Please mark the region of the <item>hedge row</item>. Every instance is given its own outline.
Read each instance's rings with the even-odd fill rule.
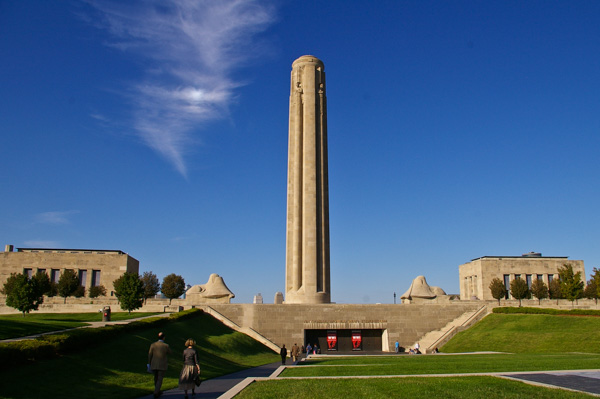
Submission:
[[[508,314],[539,314],[562,315],[581,315],[596,316],[600,316],[600,310],[580,309],[572,309],[568,310],[547,308],[519,307],[497,307],[493,309],[493,313]]]
[[[142,329],[158,327],[177,321],[199,316],[204,311],[197,309],[193,309],[172,314],[168,317],[153,317],[124,324],[112,325],[96,328],[80,328],[56,334],[43,335],[34,339],[0,343],[0,368],[24,364],[43,359],[48,359],[94,346],[100,343],[105,342],[116,336]]]

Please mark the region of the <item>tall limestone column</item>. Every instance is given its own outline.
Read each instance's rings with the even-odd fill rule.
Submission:
[[[289,131],[287,221],[286,242],[286,290],[285,303],[330,303],[329,215],[328,206],[327,118],[324,65],[322,61],[310,55],[304,55],[292,63],[290,99]]]

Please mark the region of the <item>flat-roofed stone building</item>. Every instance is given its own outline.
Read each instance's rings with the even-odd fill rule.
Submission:
[[[459,266],[460,294],[460,300],[467,300],[475,299],[484,300],[494,300],[489,285],[494,278],[500,278],[504,283],[506,288],[510,291],[510,282],[518,277],[527,281],[529,288],[535,279],[539,279],[548,285],[550,281],[558,277],[558,269],[566,264],[572,265],[574,272],[581,272],[582,280],[585,280],[584,260],[570,260],[566,257],[546,257],[539,253],[532,252],[518,256],[482,256]],[[509,293],[507,299],[511,298]]]
[[[31,276],[39,271],[47,273],[51,281],[57,282],[64,270],[71,269],[76,273],[86,290],[86,297],[89,287],[103,285],[107,291],[107,296],[114,296],[113,281],[126,272],[139,273],[139,261],[120,250],[59,249],[39,248],[15,248],[11,245],[7,245],[4,252],[0,252],[0,287],[4,284],[11,273],[26,273]]]

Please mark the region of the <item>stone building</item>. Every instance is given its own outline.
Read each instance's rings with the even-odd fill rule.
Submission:
[[[0,252],[0,287],[4,284],[11,273],[26,273],[31,276],[39,271],[46,272],[52,281],[57,283],[63,270],[71,269],[76,273],[86,290],[86,297],[89,287],[103,285],[107,291],[107,296],[113,296],[113,282],[125,272],[139,273],[139,261],[120,250],[96,250],[74,249],[28,248],[15,248],[11,245],[7,245],[4,252]]]
[[[489,287],[492,280],[497,277],[502,280],[506,288],[510,291],[510,282],[518,277],[525,280],[530,288],[534,279],[540,279],[547,285],[554,279],[558,279],[558,269],[566,264],[572,265],[574,272],[581,272],[582,280],[585,280],[584,260],[568,260],[568,257],[546,257],[539,253],[530,252],[521,256],[482,256],[459,266],[460,294],[460,300],[467,300],[475,299],[484,300],[494,300]],[[511,298],[509,293],[507,299]]]

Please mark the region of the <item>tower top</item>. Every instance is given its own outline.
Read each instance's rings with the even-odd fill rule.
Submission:
[[[317,64],[321,66],[321,67],[325,67],[322,61],[316,57],[311,55],[303,55],[297,59],[293,62],[292,67],[293,68],[298,65],[303,64]]]

